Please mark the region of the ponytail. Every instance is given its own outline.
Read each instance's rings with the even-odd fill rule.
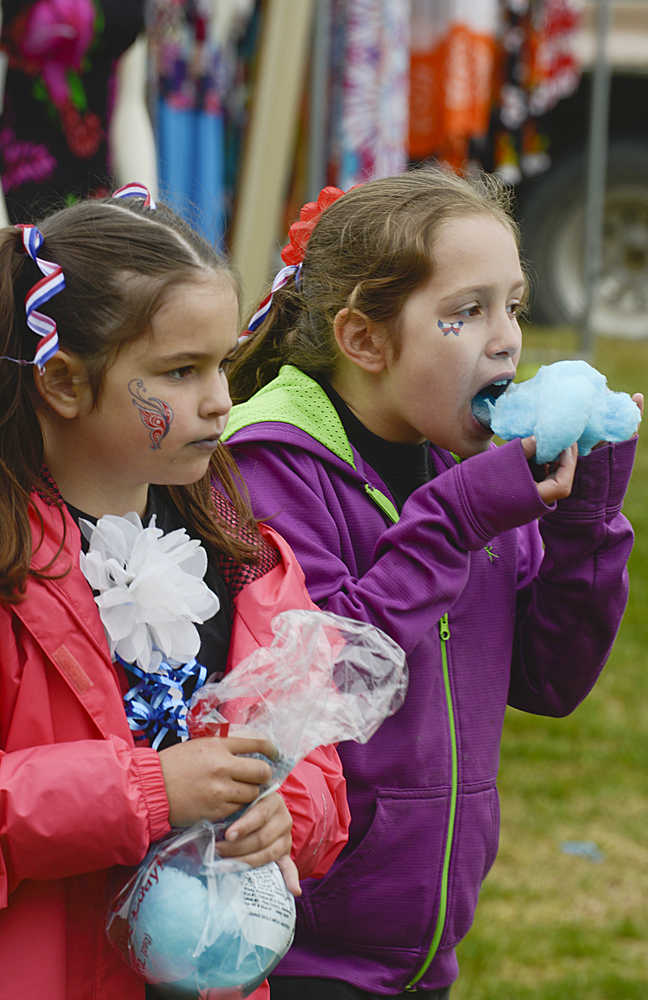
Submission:
[[[228,366],[228,379],[231,398],[234,404],[245,401],[277,375],[282,365],[286,363],[295,363],[296,349],[299,339],[297,335],[301,325],[308,319],[302,293],[291,282],[274,293],[271,305],[263,321],[251,335],[243,334],[233,359]],[[313,359],[307,358],[301,361],[308,365]]]

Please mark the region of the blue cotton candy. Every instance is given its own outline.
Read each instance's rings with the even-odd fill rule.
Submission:
[[[131,946],[136,955],[142,972],[150,982],[174,982],[190,975],[197,965],[192,955],[199,942],[207,916],[207,890],[205,884],[199,879],[171,866],[167,866],[157,870],[157,880],[152,882],[138,906],[135,919],[131,918]]]
[[[630,438],[636,431],[641,418],[639,409],[628,393],[611,391],[607,386],[607,378],[583,360],[567,360],[541,367],[534,377],[524,382],[512,384],[494,403],[488,403],[491,427],[494,433],[506,440],[534,435],[536,439],[536,462],[542,464],[555,460],[561,452],[571,444],[578,441],[579,455],[587,455],[599,441],[619,442]]]
[[[289,948],[294,933],[295,911],[294,899],[286,888],[278,866],[271,864],[255,869],[239,866],[239,870],[232,870],[231,863],[215,860],[208,873],[197,877],[167,863],[153,869],[145,882],[146,891],[134,895],[129,915],[131,960],[138,971],[148,982],[173,984],[174,993],[195,997],[200,989],[224,990],[223,996],[245,995],[262,982]],[[185,856],[179,863],[191,866],[192,862]]]

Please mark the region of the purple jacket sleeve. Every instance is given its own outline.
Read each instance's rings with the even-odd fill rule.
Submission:
[[[231,440],[232,450],[249,487],[255,511],[287,538],[304,569],[312,600],[334,613],[374,623],[391,635],[408,654],[461,596],[469,578],[471,555],[501,533],[518,529],[518,596],[509,702],[516,707],[541,714],[564,715],[573,710],[595,683],[616,636],[627,598],[626,562],[632,545],[632,531],[620,508],[632,467],[635,442],[601,448],[579,461],[572,496],[550,508],[541,501],[519,441],[515,440],[455,465],[415,491],[404,504],[399,522],[383,529],[366,551],[355,536],[373,516],[364,499],[356,501],[337,495],[342,479],[331,482],[318,459],[300,450]],[[353,519],[343,516],[346,502],[353,503]]]
[[[232,439],[232,451],[247,484],[256,515],[268,521],[287,539],[305,571],[310,596],[317,604],[337,614],[375,623],[409,653],[462,593],[468,579],[471,552],[482,548],[498,533],[531,521],[549,509],[540,499],[518,441],[490,450],[448,470],[418,489],[406,501],[399,522],[382,530],[377,542],[373,541],[366,565],[349,566],[342,554],[359,546],[348,536],[357,529],[331,508],[335,489],[327,496],[320,462],[297,450],[246,443],[239,447]],[[367,502],[360,494],[355,508],[360,505],[362,512],[367,511]]]
[[[628,596],[627,562],[633,543],[632,527],[620,510],[630,476],[637,442],[633,441],[601,447],[579,461],[571,494],[540,519],[540,530],[545,549],[537,575],[520,583],[515,645],[509,703],[515,707],[540,714],[563,715],[573,710],[593,686],[607,658],[619,628]]]

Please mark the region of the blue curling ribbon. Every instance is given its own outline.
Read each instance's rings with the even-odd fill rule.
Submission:
[[[193,659],[175,668],[163,660],[156,671],[145,672],[134,664],[130,664],[118,657],[120,663],[131,673],[142,679],[124,695],[126,715],[130,729],[144,732],[151,742],[152,749],[157,749],[169,731],[174,732],[181,742],[189,738],[187,722],[187,702],[182,687],[187,681],[195,679],[192,694],[204,684],[207,676],[206,668]]]

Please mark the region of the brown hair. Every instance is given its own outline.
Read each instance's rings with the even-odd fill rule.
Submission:
[[[228,370],[232,398],[235,403],[248,399],[255,391],[273,379],[283,364],[289,363],[314,376],[330,377],[335,370],[338,352],[333,333],[333,320],[340,309],[358,310],[377,322],[383,322],[397,352],[399,347],[398,317],[408,297],[429,278],[434,268],[433,251],[438,228],[449,219],[470,215],[491,215],[507,226],[519,243],[517,227],[510,212],[510,200],[506,188],[493,176],[482,173],[472,177],[460,177],[440,167],[424,167],[393,177],[377,179],[352,189],[323,212],[308,241],[298,285],[291,281],[275,293],[268,316],[251,337],[242,342]]]
[[[151,319],[169,291],[181,283],[201,281],[212,274],[221,274],[236,287],[236,278],[218,252],[165,205],[146,209],[141,198],[84,201],[56,212],[38,224],[45,240],[38,255],[63,267],[66,288],[48,301],[45,311],[56,320],[60,345],[84,360],[95,402],[99,398],[103,376],[122,346],[138,338],[150,327]],[[32,569],[32,540],[28,514],[31,492],[36,488],[60,505],[60,501],[43,480],[43,441],[36,413],[37,398],[32,367],[0,360],[0,526],[0,600],[15,601],[23,595],[28,575],[46,576],[53,564]],[[211,498],[211,474],[219,478],[245,525],[255,525],[248,504],[236,488],[236,468],[225,447],[218,445],[205,478],[192,485],[165,487],[189,530],[197,533],[207,545],[238,560],[254,559],[256,548],[238,538],[217,518]],[[13,226],[0,231],[0,355],[31,360],[38,340],[26,325],[23,301],[26,293],[41,276],[36,264],[25,254],[19,231]]]

